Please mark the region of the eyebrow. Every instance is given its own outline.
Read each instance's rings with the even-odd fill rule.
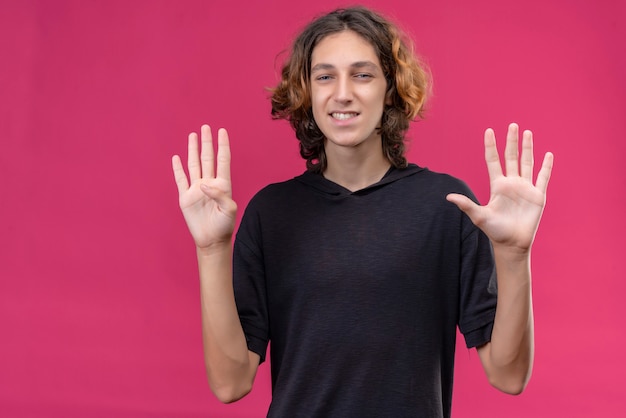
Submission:
[[[358,61],[351,64],[349,67],[359,69],[365,68],[369,68],[373,70],[376,70],[380,68],[374,63],[370,61]],[[334,65],[326,63],[319,63],[312,67],[311,72],[312,74],[318,71],[335,69]]]

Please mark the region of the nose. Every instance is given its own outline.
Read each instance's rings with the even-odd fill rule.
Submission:
[[[353,99],[353,92],[350,77],[346,76],[341,76],[340,78],[339,76],[335,85],[334,100],[339,103],[350,103]]]

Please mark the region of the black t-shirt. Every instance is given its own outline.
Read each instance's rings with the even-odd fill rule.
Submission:
[[[237,305],[250,350],[258,353],[263,361],[270,340],[273,397],[268,417],[450,417],[456,328],[457,324],[470,348],[490,341],[496,304],[495,271],[491,247],[487,238],[456,206],[445,199],[447,193],[458,192],[474,198],[468,187],[456,178],[413,165],[403,170],[391,169],[380,182],[354,193],[318,174],[307,173],[288,181],[266,187],[252,199],[246,210],[235,241],[234,262],[234,282]]]

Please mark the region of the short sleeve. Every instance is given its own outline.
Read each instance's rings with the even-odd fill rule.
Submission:
[[[459,311],[459,328],[463,335],[468,348],[480,346],[490,341],[495,317],[497,297],[497,283],[494,257],[490,241],[482,231],[473,225],[469,219],[465,217],[464,236],[462,242]]]
[[[260,228],[258,224],[258,218],[254,215],[254,211],[248,208],[243,218],[234,244],[233,261],[233,282],[235,294],[236,305],[249,350],[258,354],[261,362],[265,361],[269,338],[269,328],[267,298],[265,282],[265,272],[259,235]]]

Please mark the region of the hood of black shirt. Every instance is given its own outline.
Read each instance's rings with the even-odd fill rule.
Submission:
[[[403,178],[419,173],[425,169],[414,164],[408,164],[407,168],[399,169],[392,166],[383,177],[380,181],[357,191],[352,191],[332,181],[327,179],[320,173],[316,173],[307,171],[294,179],[327,195],[337,197],[353,195],[360,195],[367,194]]]

